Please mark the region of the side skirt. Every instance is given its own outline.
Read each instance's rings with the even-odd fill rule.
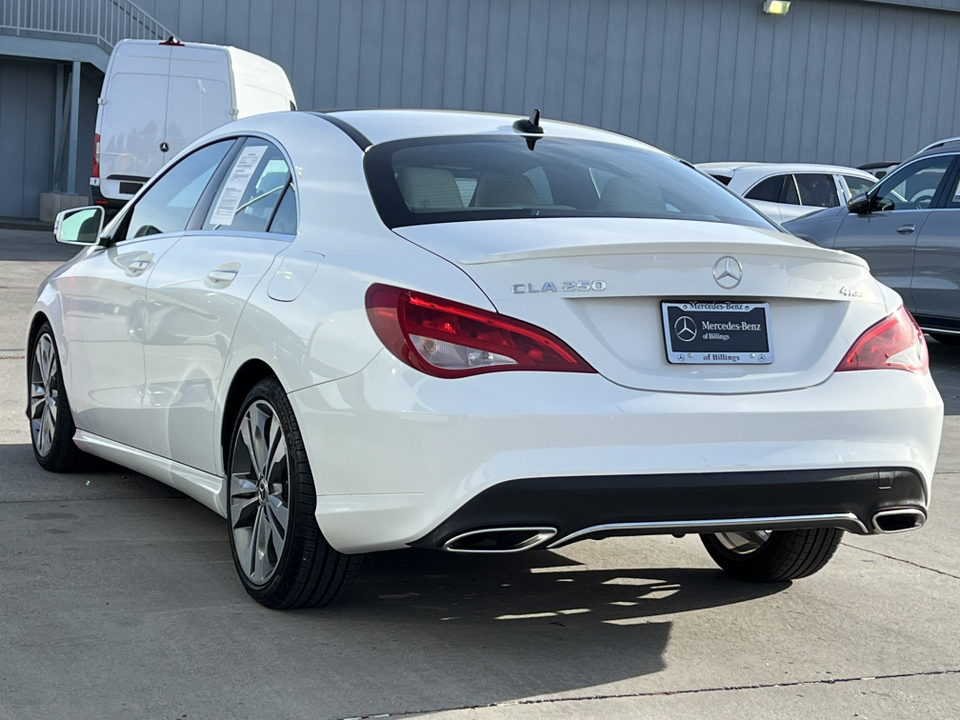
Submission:
[[[77,429],[73,440],[81,450],[93,455],[133,470],[181,491],[223,517],[227,517],[222,494],[224,483],[222,478],[153,454]]]

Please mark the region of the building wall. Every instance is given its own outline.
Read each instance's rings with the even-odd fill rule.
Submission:
[[[795,0],[788,16],[763,15],[760,0],[137,0],[140,6],[184,40],[231,44],[271,58],[286,68],[302,109],[369,106],[434,107],[528,114],[537,106],[549,117],[600,126],[645,140],[695,162],[725,160],[829,162],[852,165],[907,157],[929,141],[960,134],[960,0]],[[35,144],[27,139],[53,135],[51,74],[0,58],[3,75],[13,87],[0,104],[0,144],[17,168],[11,177],[37,175],[22,185],[21,212],[32,213],[51,151],[32,150],[27,162],[15,148]],[[80,189],[86,189],[92,126],[82,138]],[[5,190],[17,180],[0,175],[0,202],[15,203]],[[85,92],[85,118],[96,114],[95,100]]]
[[[8,60],[3,60],[0,64],[0,169],[0,216],[37,217],[39,210],[39,193],[50,188],[53,152],[52,144],[54,115],[51,110],[55,84],[53,64]]]
[[[848,165],[904,158],[932,140],[960,133],[957,96],[960,83],[960,0],[921,0],[913,2],[796,0],[786,17],[760,13],[761,0],[264,0],[147,0],[140,5],[186,40],[234,44],[271,58],[287,69],[302,108],[373,106],[438,107],[528,114],[537,106],[549,117],[601,126],[643,139],[693,161],[730,160],[834,162]]]
[[[39,214],[40,193],[52,191],[54,184],[56,81],[56,63],[27,60],[0,56],[0,195],[0,217],[36,218]],[[98,73],[86,73],[82,75],[76,189],[78,194],[89,195],[89,178],[92,172],[93,139],[100,82]],[[61,190],[65,191],[68,163],[65,156],[59,173]]]

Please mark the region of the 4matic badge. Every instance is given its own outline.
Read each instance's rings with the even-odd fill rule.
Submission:
[[[604,291],[606,287],[605,281],[599,280],[593,281],[563,281],[560,285],[559,290],[556,283],[550,282],[543,283],[542,286],[536,286],[531,283],[514,284],[511,291],[515,294],[533,294],[551,292],[558,293]]]

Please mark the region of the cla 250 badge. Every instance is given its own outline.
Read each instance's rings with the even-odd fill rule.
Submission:
[[[531,294],[551,292],[577,292],[604,291],[606,287],[605,281],[599,280],[594,281],[562,281],[560,290],[554,282],[547,282],[538,288],[531,283],[514,284],[511,291],[515,294]]]

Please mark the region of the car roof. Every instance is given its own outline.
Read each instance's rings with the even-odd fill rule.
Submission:
[[[952,137],[929,144],[920,151],[908,159],[911,160],[921,157],[941,154],[949,152],[956,152],[960,151],[960,137]]]
[[[781,173],[808,173],[813,172],[847,174],[866,178],[871,177],[870,173],[860,169],[851,167],[825,164],[799,163],[719,162],[695,164],[697,168],[708,173],[727,174],[731,175],[744,171],[750,171],[753,176],[770,175]]]
[[[351,109],[327,111],[323,114],[347,125],[375,145],[396,140],[455,135],[496,134],[517,135],[512,123],[523,118],[516,115],[444,110],[396,109]],[[563,137],[627,145],[661,153],[663,151],[625,135],[586,126],[541,118],[540,123],[546,137]]]

